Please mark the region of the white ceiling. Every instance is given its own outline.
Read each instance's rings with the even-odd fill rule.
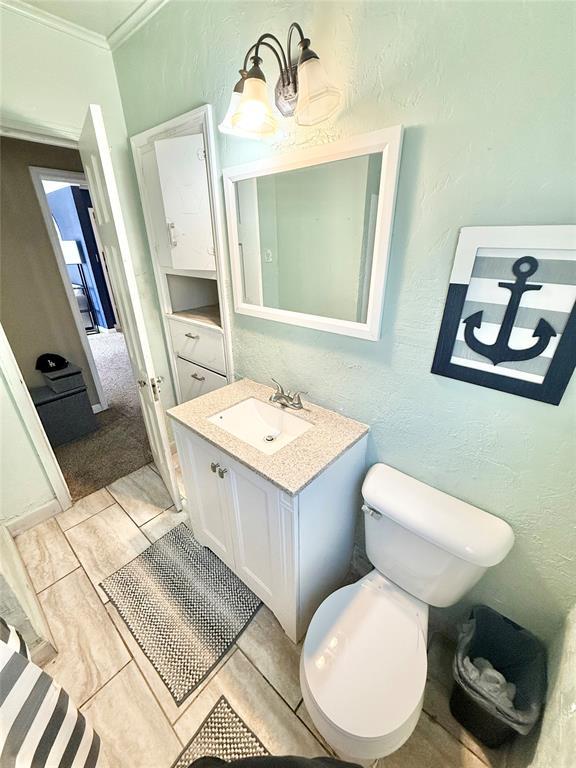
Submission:
[[[108,37],[139,8],[146,3],[146,0],[26,0],[27,4],[91,31]]]

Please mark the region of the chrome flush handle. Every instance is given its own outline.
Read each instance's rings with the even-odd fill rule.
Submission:
[[[368,515],[377,520],[382,518],[382,513],[366,504],[363,504],[361,508],[364,513]]]

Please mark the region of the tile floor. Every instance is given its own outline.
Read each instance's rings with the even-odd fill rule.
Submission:
[[[60,652],[45,668],[65,687],[101,735],[107,768],[169,768],[222,694],[272,754],[324,755],[328,749],[315,729],[302,702],[298,674],[300,648],[288,639],[269,610],[263,606],[234,646],[206,680],[178,707],[99,586],[99,581],[121,567],[186,516],[172,509],[168,494],[152,465],[148,465],[77,502],[71,509],[19,535],[16,540]],[[505,768],[505,754],[482,747],[452,718],[448,709],[450,650],[439,638],[433,638],[429,655],[429,677],[422,716],[412,737],[398,752],[379,762],[378,768]]]

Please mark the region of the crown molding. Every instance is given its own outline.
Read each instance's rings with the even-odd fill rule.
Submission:
[[[23,0],[0,0],[0,9],[11,11],[31,20],[50,28],[69,35],[107,51],[114,50],[125,42],[146,23],[166,4],[169,0],[146,0],[137,8],[107,37],[31,5]]]
[[[37,122],[33,120],[14,119],[8,116],[0,114],[0,136],[50,145],[77,149],[80,131],[75,128],[45,121]]]
[[[105,36],[92,31],[28,4],[22,0],[0,0],[0,8],[16,13],[38,23],[55,30],[66,34],[103,49],[109,51],[110,47]]]
[[[144,2],[137,8],[108,36],[107,40],[112,51],[116,49],[125,42],[139,29],[145,24],[169,1],[167,0],[144,0]]]

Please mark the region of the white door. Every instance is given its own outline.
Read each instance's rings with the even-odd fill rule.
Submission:
[[[140,300],[115,179],[110,151],[100,105],[90,105],[79,143],[79,148],[94,208],[99,241],[103,249],[119,311],[120,319],[135,377],[138,383],[141,407],[154,460],[177,509],[181,509],[181,501],[171,454],[164,413],[159,396],[160,381],[155,373]]]
[[[264,602],[274,610],[282,600],[285,593],[282,582],[285,554],[282,548],[282,511],[280,507],[280,493],[277,488],[237,462],[225,461],[223,469],[227,470],[224,477],[233,528],[235,572]]]
[[[233,533],[231,528],[232,520],[229,513],[227,496],[225,490],[225,476],[222,471],[223,456],[207,442],[194,440],[190,441],[193,461],[195,486],[194,495],[196,502],[191,513],[194,532],[199,541],[210,549],[233,570],[236,570],[233,552]]]
[[[172,256],[172,265],[175,269],[194,270],[216,270],[212,224],[212,220],[204,144],[202,133],[155,141],[155,150],[165,215],[167,236]]]

